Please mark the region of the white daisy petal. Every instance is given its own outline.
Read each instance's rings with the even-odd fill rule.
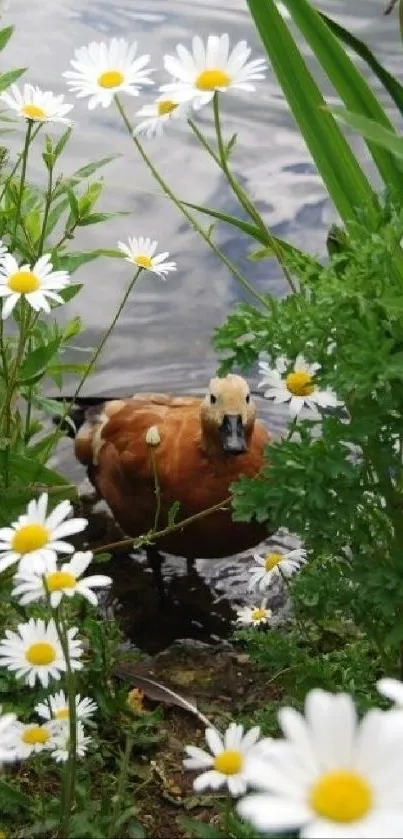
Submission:
[[[66,114],[72,110],[73,105],[63,104],[64,95],[55,96],[49,91],[43,91],[36,87],[26,84],[22,94],[17,85],[12,85],[9,92],[0,93],[0,101],[3,101],[7,106],[18,114],[23,119],[41,123],[49,122],[58,123],[71,124],[71,120],[66,118]]]
[[[205,45],[199,36],[193,36],[191,53],[180,43],[176,49],[177,56],[165,55],[164,60],[164,67],[174,80],[163,85],[160,90],[166,94],[174,96],[177,101],[190,101],[196,110],[213,99],[215,91],[224,91],[242,89],[255,90],[250,81],[264,78],[265,61],[261,59],[247,63],[251,52],[245,41],[241,41],[230,52],[229,37],[227,33],[220,36],[210,34]]]
[[[300,830],[300,836],[309,839],[347,839],[351,837],[359,839],[385,839],[390,835],[397,837],[403,836],[403,798],[401,792],[401,780],[403,768],[403,714],[398,710],[384,711],[370,710],[359,724],[351,697],[346,694],[333,695],[321,690],[313,690],[307,697],[305,705],[306,718],[291,708],[282,708],[279,717],[286,739],[259,743],[249,756],[246,767],[246,781],[265,791],[255,795],[249,795],[238,804],[238,813],[264,833]]]
[[[145,68],[150,59],[148,55],[136,57],[137,49],[137,43],[129,44],[124,38],[112,38],[108,44],[92,42],[86,47],[82,47],[76,50],[74,59],[70,63],[74,69],[63,73],[71,90],[75,92],[79,98],[88,97],[88,106],[90,111],[99,106],[106,108],[112,103],[115,94],[125,93],[136,97],[144,85],[154,84],[148,76],[153,70]]]
[[[397,707],[403,709],[403,683],[395,679],[385,677],[379,680],[377,684],[378,691],[384,696],[394,702]],[[1,537],[1,530],[0,532],[0,539]]]
[[[43,621],[32,618],[25,624],[20,624],[16,632],[6,631],[5,637],[0,643],[0,665],[14,671],[17,678],[24,678],[26,684],[33,687],[37,678],[46,689],[50,678],[60,679],[60,673],[66,671],[66,662],[53,619],[46,625]],[[82,664],[79,660],[82,654],[82,647],[81,642],[75,638],[78,629],[68,629],[69,656],[72,669],[81,669]]]
[[[163,262],[162,260],[169,256],[168,252],[156,256],[155,251],[157,247],[157,242],[148,239],[129,237],[128,246],[122,242],[118,242],[118,247],[125,255],[125,260],[145,270],[158,274],[162,280],[165,274],[176,270],[176,263],[172,262]]]
[[[244,735],[243,725],[234,722],[229,725],[223,736],[214,728],[207,728],[204,733],[211,755],[197,747],[187,746],[185,750],[187,756],[183,762],[186,769],[193,770],[206,770],[194,780],[194,788],[198,793],[210,788],[215,790],[225,785],[231,795],[235,797],[244,793],[247,787],[246,767],[248,759],[259,746],[258,739],[260,735],[260,729],[256,726]]]

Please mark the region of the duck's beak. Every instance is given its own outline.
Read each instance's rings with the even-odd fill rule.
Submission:
[[[229,454],[240,454],[246,451],[247,449],[243,425],[241,415],[234,415],[226,414],[224,416],[222,424],[220,428],[223,450]]]

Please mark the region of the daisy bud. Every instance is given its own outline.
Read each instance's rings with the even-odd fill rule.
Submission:
[[[152,447],[155,447],[159,445],[161,441],[159,431],[157,426],[153,425],[147,430],[146,437],[146,444]]]

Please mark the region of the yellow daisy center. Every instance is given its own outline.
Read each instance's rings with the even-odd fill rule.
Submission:
[[[25,104],[21,109],[21,114],[27,118],[37,120],[42,120],[47,118],[47,113],[40,107],[36,105],[32,104]]]
[[[25,655],[26,660],[32,665],[37,666],[50,665],[56,658],[56,652],[54,646],[47,642],[35,642],[26,650]]]
[[[276,553],[270,553],[266,556],[264,565],[266,572],[273,570],[283,559],[283,555]]]
[[[32,726],[23,733],[22,738],[23,742],[29,745],[44,744],[49,740],[50,735],[48,731],[40,726]]]
[[[26,554],[43,548],[49,541],[49,532],[42,524],[28,524],[19,528],[15,533],[11,542],[11,547],[14,552],[21,554]]]
[[[241,771],[243,763],[243,757],[241,752],[233,750],[225,750],[215,757],[213,766],[215,770],[225,775],[233,775],[237,774]]]
[[[286,385],[288,389],[293,395],[300,396],[306,396],[311,394],[315,390],[315,386],[313,383],[312,375],[306,372],[294,372],[287,375],[286,380]]]
[[[266,617],[267,613],[266,609],[261,608],[257,608],[252,611],[251,616],[252,621],[257,621],[262,619]]]
[[[133,260],[138,266],[147,269],[151,268],[153,264],[151,259],[149,256],[140,254],[134,257]]]
[[[199,74],[195,82],[195,86],[202,91],[211,91],[219,88],[226,87],[230,84],[231,80],[230,76],[223,70],[216,68],[207,69]]]
[[[169,99],[167,100],[162,100],[157,104],[158,116],[162,116],[170,113],[175,110],[178,106],[178,104]]]
[[[310,804],[318,815],[325,819],[332,821],[343,823],[353,822],[366,816],[370,810],[373,803],[373,797],[371,789],[366,779],[351,770],[338,770],[324,774],[313,787],[310,794]]]
[[[59,720],[65,720],[69,718],[69,707],[65,707],[58,710],[54,713],[54,719]]]
[[[57,571],[46,574],[46,581],[48,589],[51,592],[59,591],[68,588],[74,588],[76,584],[76,577],[72,574],[68,572],[64,571]]]
[[[98,84],[102,87],[108,89],[120,86],[124,81],[124,75],[120,71],[114,70],[110,70],[102,73],[98,78]]]
[[[29,271],[18,271],[8,277],[7,284],[10,289],[14,292],[22,294],[27,294],[36,291],[40,286],[40,281],[36,275]]]

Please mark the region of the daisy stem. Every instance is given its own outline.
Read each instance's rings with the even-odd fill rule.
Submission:
[[[62,806],[60,830],[60,836],[67,839],[69,831],[69,824],[75,800],[76,773],[77,753],[77,724],[76,703],[75,680],[74,673],[71,667],[67,629],[62,615],[60,607],[55,611],[55,623],[58,635],[65,659],[66,665],[66,681],[69,709],[69,741],[68,758],[65,769],[65,778],[64,795],[62,801]]]
[[[9,184],[17,170],[20,164],[24,154],[23,150],[18,156],[16,161],[9,175],[4,183],[3,188],[0,194],[0,204],[2,200]],[[33,141],[42,126],[41,124],[38,124],[32,132],[31,138],[31,142]]]
[[[294,617],[302,638],[304,638],[307,644],[309,643],[308,633],[306,628],[303,622],[297,612],[295,608],[295,604],[292,597],[290,584],[288,579],[279,566],[278,565],[278,570],[288,594],[289,597],[293,604],[294,608]]]
[[[5,416],[5,435],[6,440],[5,453],[5,469],[4,474],[5,486],[7,487],[9,483],[9,468],[10,440],[12,421],[12,405],[14,393],[17,384],[19,367],[23,358],[26,343],[29,332],[29,312],[26,311],[24,298],[22,297],[20,303],[20,312],[19,335],[17,350],[13,367],[7,381],[6,391],[0,413],[0,427]]]
[[[12,252],[15,245],[18,226],[21,214],[21,208],[26,177],[27,165],[30,144],[32,137],[32,132],[34,124],[32,120],[28,120],[27,128],[25,138],[24,146],[22,154],[22,163],[20,180],[19,191],[17,200],[12,240],[10,249]]]
[[[154,447],[151,447],[150,451],[151,463],[153,472],[154,484],[154,490],[156,501],[156,507],[153,530],[156,531],[158,526],[159,519],[161,510],[161,491],[156,460],[156,453]]]
[[[64,436],[64,432],[59,430],[69,412],[71,406],[80,393],[85,382],[92,372],[97,361],[124,308],[128,298],[143,268],[139,267],[132,279],[111,322],[105,332],[90,361],[70,401],[66,406],[64,411],[59,418],[59,427],[51,437],[38,462],[39,464],[45,463],[56,442],[59,438]]]
[[[114,805],[110,825],[110,830],[108,833],[108,839],[113,839],[113,837],[117,836],[116,829],[117,822],[121,809],[123,796],[125,791],[128,773],[130,758],[133,745],[133,737],[129,734],[126,735],[125,749],[122,758],[119,775],[116,794],[114,797]]]
[[[212,240],[209,233],[198,223],[196,219],[184,205],[184,203],[178,198],[159,173],[145,151],[137,137],[133,136],[133,127],[128,118],[117,94],[114,97],[119,112],[131,138],[144,162],[151,173],[165,194],[186,218],[192,227],[207,243],[214,252],[232,273],[243,287],[266,309],[270,309],[270,306],[263,296],[259,294],[242,274],[234,264],[228,259],[224,253]]]
[[[39,259],[42,255],[46,236],[49,213],[53,195],[53,170],[54,166],[51,160],[48,166],[48,180],[46,193],[43,219],[41,233],[38,246],[37,259]]]
[[[222,135],[219,111],[219,94],[216,90],[213,99],[214,122],[217,138],[220,164],[219,165],[226,177],[228,182],[239,202],[245,211],[254,222],[267,241],[267,244],[272,250],[277,259],[286,280],[292,292],[296,293],[297,289],[293,280],[284,264],[284,260],[281,248],[270,232],[252,201],[233,175],[228,165],[228,156],[223,139]]]
[[[225,804],[224,815],[224,831],[226,837],[230,837],[231,833],[230,832],[230,819],[232,811],[232,799],[229,792],[227,792]]]

